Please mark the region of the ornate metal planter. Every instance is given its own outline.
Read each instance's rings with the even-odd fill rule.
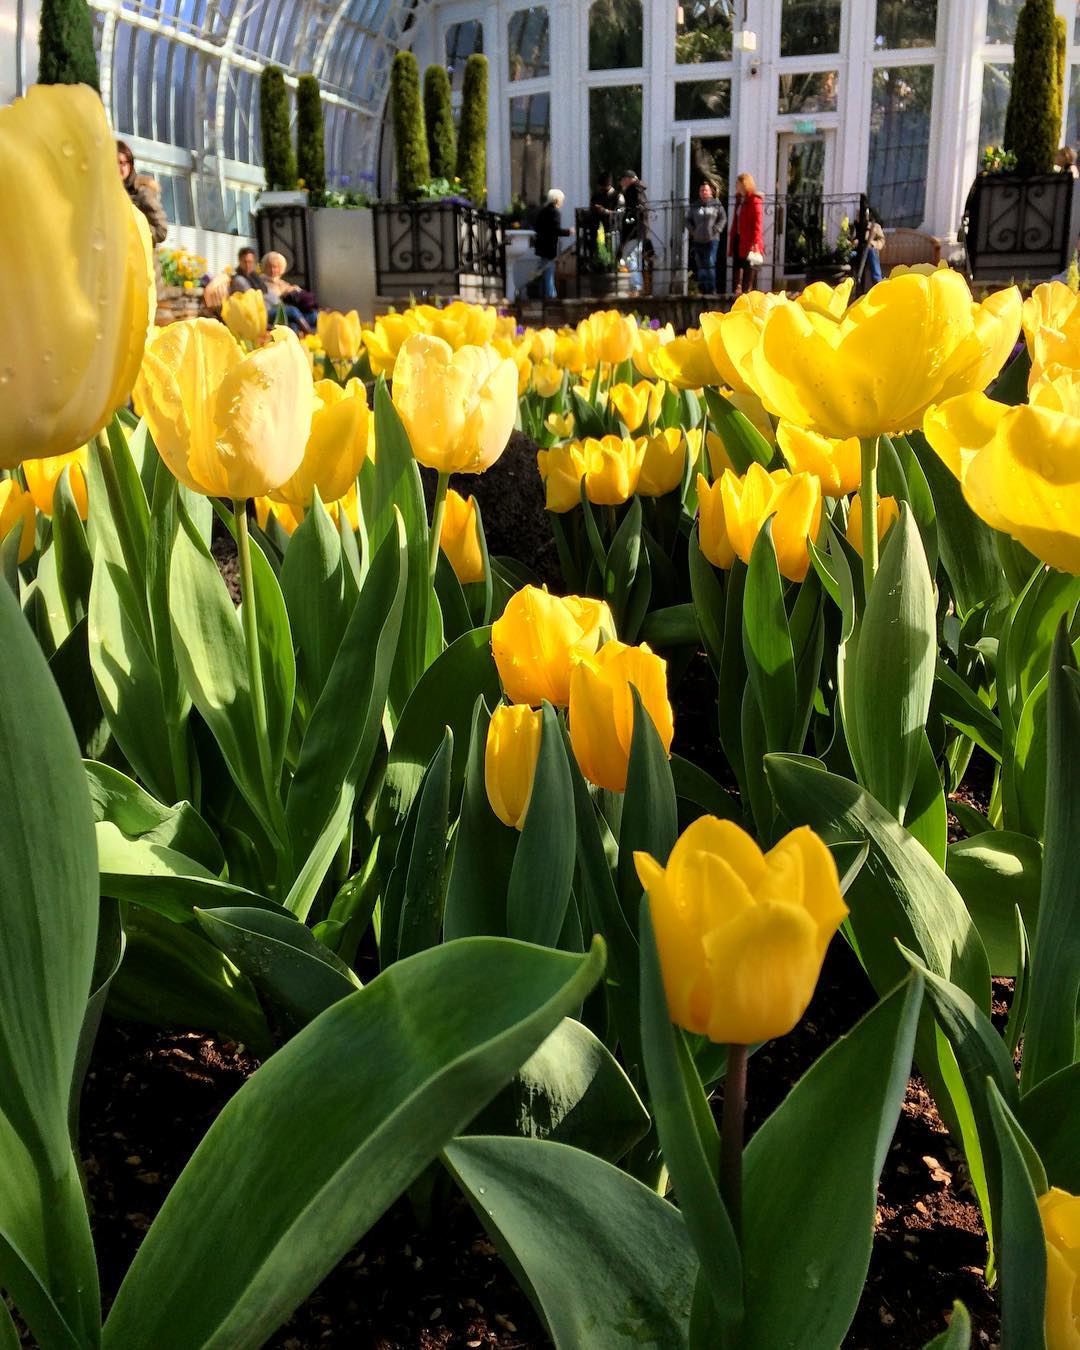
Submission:
[[[1079,223],[1073,205],[1080,181],[1067,174],[1055,173],[1024,178],[1007,175],[980,175],[971,190],[966,207],[966,245],[973,277],[979,280],[1042,279],[1066,269],[1073,250]]]
[[[499,214],[452,202],[380,204],[373,207],[376,270],[379,296],[388,297],[458,296],[472,300],[493,302],[506,295],[506,251],[505,218]]]
[[[314,237],[310,209],[303,205],[261,205],[253,216],[259,255],[272,251],[280,252],[286,259],[288,280],[307,290],[314,290],[315,276]],[[263,193],[263,200],[270,195]],[[293,196],[282,193],[277,196]]]

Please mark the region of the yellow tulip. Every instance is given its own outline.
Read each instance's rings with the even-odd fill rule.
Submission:
[[[823,281],[817,281],[805,287],[796,300],[805,310],[818,313],[834,320],[840,319],[848,306],[855,279],[849,277],[834,287]]]
[[[884,541],[885,536],[900,516],[899,506],[895,498],[890,496],[878,496],[876,508],[877,532],[879,543]],[[854,496],[850,503],[846,539],[859,555],[863,557],[863,541],[862,536],[863,508],[861,496]]]
[[[676,841],[665,867],[645,851],[633,855],[639,879],[647,892],[669,1013],[675,1024],[718,1043],[748,1045],[788,1034],[804,1014],[816,987],[828,945],[849,910],[842,899],[836,865],[822,840],[805,826],[791,832],[766,854],[736,823],[705,815],[692,823]]]
[[[252,289],[227,295],[222,303],[221,312],[224,321],[229,330],[237,340],[253,344],[259,342],[267,331],[268,323],[266,307],[263,294],[259,289]]]
[[[681,484],[687,460],[687,441],[681,428],[668,428],[657,432],[645,440],[645,449],[637,485],[638,494],[648,497],[659,497],[677,489]]]
[[[732,566],[736,555],[728,534],[720,480],[711,483],[700,473],[697,478],[697,491],[699,506],[699,544],[704,555],[713,565],[727,570]]]
[[[346,313],[324,310],[319,313],[317,323],[317,335],[324,350],[331,361],[354,362],[360,354],[362,343],[362,331],[360,319],[356,309]]]
[[[471,495],[466,499],[452,489],[447,490],[445,502],[445,509],[440,536],[440,547],[450,562],[458,581],[463,585],[483,581],[485,573],[480,539],[476,499]]]
[[[586,597],[556,597],[537,587],[527,586],[510,597],[501,617],[492,625],[491,639],[493,655],[506,696],[511,702],[538,705],[546,700],[557,707],[569,703],[572,666],[577,659],[594,654],[603,637],[614,632],[612,617],[606,603]]]
[[[1045,1328],[1046,1350],[1080,1350],[1080,1198],[1058,1187],[1052,1187],[1037,1199],[1046,1245],[1047,1268],[1045,1306]]]
[[[648,380],[642,380],[632,386],[626,383],[614,384],[608,391],[609,403],[613,405],[630,434],[637,432],[647,420],[652,421],[658,415],[664,392]]]
[[[7,322],[0,333],[0,468],[13,468],[19,461],[66,453],[88,442],[127,401],[137,375],[152,314],[152,258],[146,218],[130,203],[117,174],[114,141],[98,94],[85,85],[33,85],[27,95],[0,109],[0,167],[9,201],[0,225],[0,247],[8,273],[19,287],[19,319]]]
[[[455,349],[468,345],[486,345],[495,338],[498,315],[494,308],[456,300],[441,309],[431,305],[415,306],[414,314],[419,330],[444,340]],[[513,338],[515,325],[511,322],[508,333],[504,332],[500,336]]]
[[[714,480],[719,480],[725,470],[735,471],[735,466],[728,453],[722,438],[712,431],[707,431],[705,439],[710,471]]]
[[[645,451],[644,439],[608,435],[599,439],[588,437],[582,442],[581,451],[584,462],[585,491],[589,501],[596,505],[615,506],[627,501],[636,491]]]
[[[766,318],[773,308],[790,303],[784,294],[752,291],[737,297],[729,313],[709,312],[701,315],[701,329],[712,363],[719,373],[721,382],[735,392],[748,394],[752,389],[744,366],[759,343]]]
[[[803,581],[809,566],[808,538],[816,540],[820,527],[822,508],[821,484],[815,476],[804,473],[790,474],[784,470],[769,472],[755,462],[742,478],[727,470],[720,480],[720,491],[727,533],[735,554],[748,565],[756,538],[767,520],[772,516],[772,535],[780,574],[791,581]]]
[[[635,337],[635,344],[631,358],[637,373],[646,378],[656,378],[657,373],[653,365],[653,356],[657,350],[671,342],[675,336],[672,324],[668,323],[657,329],[646,327],[639,327]]]
[[[543,360],[534,364],[532,368],[532,384],[535,391],[542,397],[546,398],[554,395],[559,392],[562,386],[563,376],[562,371],[550,360]]]
[[[722,383],[722,376],[713,361],[701,330],[689,329],[685,334],[658,348],[652,355],[652,366],[658,377],[679,389],[696,389],[706,386],[714,386]]]
[[[86,520],[88,507],[86,477],[87,450],[85,446],[65,454],[26,460],[22,466],[29,492],[38,511],[51,518],[53,512],[53,501],[56,487],[65,468],[69,469],[69,484],[80,519]]]
[[[1044,562],[1071,574],[1080,574],[1080,375],[1067,372],[1033,385],[1027,406],[1007,407],[975,393],[954,398],[929,411],[923,427],[928,441],[961,483],[965,499],[973,511],[994,528],[1012,536]]]
[[[310,505],[315,487],[325,505],[335,501],[346,494],[358,475],[366,457],[370,420],[365,388],[360,379],[352,378],[344,388],[331,379],[318,381],[313,385],[317,403],[311,420],[310,431],[300,467],[272,493],[276,499],[306,508]]]
[[[1022,305],[1022,326],[1029,355],[1034,356],[1034,343],[1036,334],[1044,328],[1063,334],[1080,329],[1080,296],[1062,282],[1052,281],[1036,286]]]
[[[792,473],[806,472],[819,477],[823,494],[833,498],[845,496],[857,489],[861,481],[860,445],[857,436],[839,442],[789,423],[781,422],[777,429],[777,442]]]
[[[373,329],[364,330],[360,337],[367,351],[370,365],[374,375],[384,374],[389,375],[393,370],[401,346],[416,330],[414,324],[406,314],[390,314],[376,318]]]
[[[776,433],[772,419],[764,408],[759,397],[751,391],[731,390],[727,394],[728,400],[736,410],[747,419],[769,445],[776,445]]]
[[[493,812],[504,824],[520,831],[523,827],[531,796],[536,766],[541,745],[543,715],[541,710],[534,710],[526,704],[499,705],[490,719],[485,750],[485,784],[488,800]]]
[[[572,330],[565,329],[559,331],[556,337],[553,359],[556,365],[575,374],[580,374],[584,369],[586,361],[585,347],[579,334]]]
[[[443,339],[416,333],[403,343],[394,367],[392,397],[418,462],[441,473],[477,473],[486,470],[501,456],[513,429],[517,412],[517,369],[512,361],[499,358],[490,347],[463,346],[455,353]]]
[[[148,343],[137,387],[137,396],[161,458],[181,483],[199,493],[239,500],[268,494],[291,477],[303,461],[315,400],[307,360],[295,335],[284,326],[273,329],[269,343],[246,355],[225,327],[212,319],[196,319],[167,325]]]
[[[592,656],[585,656],[574,666],[570,680],[569,725],[572,748],[583,775],[596,785],[611,791],[625,790],[633,730],[633,706],[632,687],[636,689],[666,752],[670,750],[673,734],[673,715],[667,693],[666,662],[643,644],[635,647],[609,640]]]
[[[557,335],[554,329],[546,328],[537,330],[529,328],[524,334],[529,344],[529,355],[535,364],[549,362],[554,363],[555,357]]]
[[[22,563],[29,558],[35,548],[36,517],[33,497],[14,478],[0,479],[0,543],[7,539],[12,530],[21,525],[17,562]]]
[[[574,415],[569,413],[564,415],[552,412],[545,419],[545,428],[558,439],[563,440],[572,436],[575,428]]]
[[[260,528],[265,530],[271,514],[289,537],[291,536],[303,521],[305,514],[303,507],[289,503],[277,501],[266,495],[254,497],[256,520]]]
[[[614,310],[592,312],[578,327],[586,352],[591,354],[588,364],[593,364],[598,361],[613,365],[617,365],[629,359],[634,349],[638,328],[636,319]]]
[[[537,452],[537,465],[546,493],[546,509],[555,513],[565,513],[580,504],[580,485],[585,473],[585,461],[580,442],[571,441],[555,447]]]
[[[759,343],[741,367],[770,413],[837,440],[907,431],[920,425],[927,408],[942,397],[943,389],[955,394],[984,387],[1006,360],[1019,328],[1020,298],[1015,289],[993,295],[981,305],[974,305],[964,278],[948,269],[928,275],[910,274],[877,285],[835,322],[796,304],[778,305],[767,316]]]

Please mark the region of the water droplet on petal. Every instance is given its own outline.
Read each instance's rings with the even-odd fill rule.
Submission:
[[[14,370],[10,367],[5,367],[0,372],[0,385],[7,385],[14,377]]]
[[[69,141],[62,142],[61,148],[62,154],[67,158],[73,157],[75,153],[75,147],[73,143]]]

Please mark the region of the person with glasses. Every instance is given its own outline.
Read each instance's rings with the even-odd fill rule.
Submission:
[[[167,235],[168,220],[163,207],[157,185],[153,179],[137,173],[132,150],[125,142],[118,140],[116,144],[118,169],[124,186],[132,202],[146,217],[154,246],[163,243]]]

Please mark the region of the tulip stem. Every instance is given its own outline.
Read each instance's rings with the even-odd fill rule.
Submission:
[[[442,527],[445,512],[446,496],[450,474],[439,472],[433,510],[430,538],[429,577],[434,585],[439,553]]]
[[[235,517],[241,592],[243,626],[260,772],[269,810],[276,816],[277,790],[274,782],[270,754],[269,732],[265,689],[262,673],[249,533],[245,500],[234,500],[233,507]]]
[[[878,437],[860,438],[861,456],[861,474],[860,495],[862,511],[862,548],[865,597],[868,601],[878,564],[877,491]]]
[[[737,1237],[741,1228],[742,1172],[747,1076],[748,1049],[746,1045],[728,1044],[721,1131],[720,1176],[720,1191]]]

